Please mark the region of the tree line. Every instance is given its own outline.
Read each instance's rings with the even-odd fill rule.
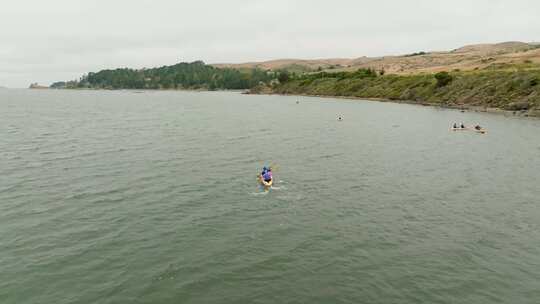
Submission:
[[[201,61],[196,61],[189,63],[183,62],[174,65],[148,69],[134,69],[124,68],[103,70],[98,72],[91,72],[83,76],[78,80],[66,82],[57,82],[52,84],[50,88],[84,88],[107,89],[207,89],[211,90],[226,89],[246,89],[251,88],[262,83],[269,83],[280,75],[273,72],[257,69],[249,69],[241,70],[229,68],[218,68],[208,65]]]

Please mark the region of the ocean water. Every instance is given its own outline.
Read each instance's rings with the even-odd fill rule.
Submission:
[[[540,303],[540,120],[377,102],[285,96],[254,96],[228,92],[179,92],[0,90],[0,303],[388,303]],[[267,193],[258,187],[255,176],[262,166],[272,164],[275,169],[276,186]],[[484,136],[470,131],[450,132],[449,128],[453,122],[479,123],[489,130]]]

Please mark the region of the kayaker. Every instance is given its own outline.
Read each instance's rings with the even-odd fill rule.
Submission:
[[[261,174],[261,176],[263,176],[267,173],[268,169],[267,167],[263,167]]]
[[[268,183],[272,181],[272,172],[270,168],[268,168],[266,172],[263,174],[262,175],[263,180]]]
[[[474,128],[477,130],[482,130],[482,127],[481,126],[477,124]]]
[[[454,123],[453,128],[456,129],[458,128],[457,123]]]
[[[464,124],[462,122],[460,126],[461,129],[465,129],[466,128]]]

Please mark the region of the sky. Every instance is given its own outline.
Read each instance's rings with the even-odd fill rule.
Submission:
[[[188,61],[202,60],[207,63],[235,63],[285,58],[349,58],[403,54],[420,51],[450,50],[469,44],[514,41],[540,41],[540,0],[341,0],[195,0],[4,0],[0,0],[0,86],[15,87],[26,87],[33,82],[47,85],[55,81],[76,79],[85,73],[108,68],[128,67],[132,68],[153,67]]]

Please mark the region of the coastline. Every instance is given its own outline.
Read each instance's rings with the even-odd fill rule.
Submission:
[[[64,90],[68,91],[72,90],[75,91],[119,91],[142,92],[159,92],[163,91],[168,92],[174,91],[183,92],[231,92],[244,93],[249,89],[217,89],[215,90],[201,89],[147,89],[149,88],[143,89],[127,89],[97,88],[47,88],[50,90]],[[25,89],[30,89],[29,87]]]
[[[228,92],[249,95],[265,95],[315,97],[320,98],[328,98],[348,100],[385,102],[389,102],[399,104],[404,104],[434,107],[444,109],[450,109],[465,112],[469,112],[488,113],[510,117],[527,118],[540,119],[540,111],[529,111],[525,110],[517,111],[507,110],[498,108],[468,105],[464,104],[460,105],[454,104],[442,104],[408,100],[383,98],[363,97],[350,96],[330,95],[302,94],[290,94],[276,93],[268,91],[260,92],[253,92],[253,90],[247,89],[233,89],[229,90],[225,89],[216,90],[200,89],[116,89],[94,88],[46,88],[52,90],[66,90],[97,91],[101,90],[106,91],[129,91],[137,93],[148,92],[172,91],[175,92]],[[35,90],[35,88],[25,88],[28,89]]]
[[[358,100],[382,102],[389,102],[399,104],[407,104],[411,105],[435,107],[445,109],[458,110],[464,112],[470,112],[487,113],[501,115],[508,117],[531,118],[540,119],[540,111],[516,111],[506,110],[499,108],[495,108],[467,105],[444,105],[435,103],[421,102],[409,100],[405,100],[382,98],[372,98],[349,96],[318,95],[304,94],[287,94],[268,92],[255,93],[251,91],[247,91],[242,94],[255,95],[267,95],[290,96],[315,97],[320,98],[328,98],[350,100]]]

